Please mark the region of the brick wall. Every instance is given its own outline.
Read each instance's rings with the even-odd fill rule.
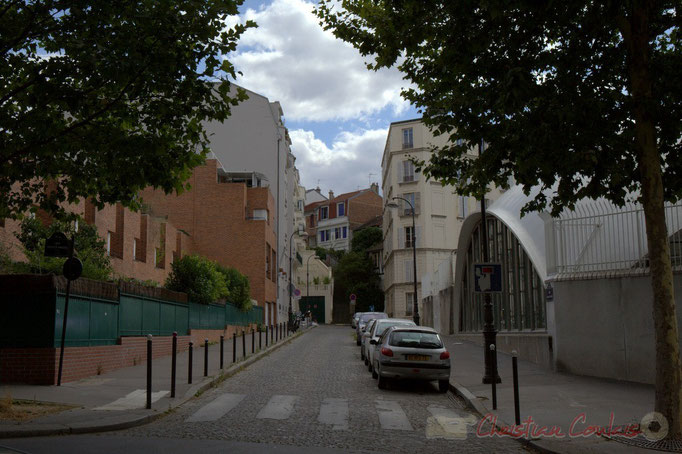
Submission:
[[[382,210],[383,198],[376,193],[370,190],[368,190],[349,200],[348,215],[350,223],[351,229],[367,222],[382,214]]]

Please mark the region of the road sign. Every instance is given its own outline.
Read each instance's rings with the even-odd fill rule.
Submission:
[[[357,298],[355,294],[351,294],[350,297],[350,301],[356,301]]]
[[[294,296],[298,297],[302,294],[301,293],[300,289],[295,289],[294,292]]]
[[[71,254],[71,242],[67,238],[65,234],[61,232],[54,232],[50,238],[46,240],[45,247],[45,251],[44,255],[47,257],[69,257]]]
[[[498,293],[502,292],[502,267],[500,263],[474,263],[474,293]]]
[[[65,262],[63,266],[63,275],[69,280],[73,280],[77,279],[81,276],[83,269],[82,263],[79,259],[74,257],[69,257]]]

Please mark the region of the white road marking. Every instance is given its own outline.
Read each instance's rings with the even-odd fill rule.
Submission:
[[[321,423],[331,425],[333,430],[344,430],[348,429],[348,420],[349,416],[348,399],[340,398],[325,398],[321,405],[318,420]]]
[[[118,399],[106,405],[94,408],[94,410],[110,410],[119,411],[143,408],[146,406],[146,390],[141,389],[131,392],[126,396]],[[152,403],[157,401],[169,393],[169,391],[152,392]]]
[[[260,411],[255,418],[262,419],[272,419],[281,420],[289,418],[293,411],[296,400],[300,397],[297,396],[285,395],[274,395],[265,406]]]
[[[383,429],[390,430],[404,430],[409,431],[413,429],[406,415],[400,406],[398,402],[386,400],[376,400],[376,407],[378,414],[380,423]]]
[[[464,417],[449,409],[436,406],[430,406],[426,408],[433,415],[427,419],[426,430],[426,438],[433,439],[433,438],[456,439],[467,439],[467,426],[477,424],[479,420],[474,415],[468,415]]]
[[[202,407],[185,421],[188,422],[214,421],[222,417],[239,404],[247,395],[241,394],[236,394],[226,393],[216,398],[216,399]]]

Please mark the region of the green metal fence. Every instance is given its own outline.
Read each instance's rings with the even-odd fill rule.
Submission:
[[[148,334],[157,335],[171,335],[174,331],[182,335],[186,334],[189,327],[190,313],[188,304],[157,299],[143,296],[121,293],[120,298],[120,336],[139,336]]]
[[[65,346],[115,345],[119,336],[119,301],[98,298],[70,295]],[[60,345],[62,331],[65,300],[65,294],[57,292],[56,301],[56,308],[54,316],[54,334],[53,343],[55,347]]]

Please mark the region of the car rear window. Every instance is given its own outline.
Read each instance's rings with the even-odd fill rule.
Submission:
[[[444,347],[438,335],[434,333],[413,331],[396,331],[391,334],[389,341],[390,346],[403,347],[428,348],[433,348],[435,349]]]
[[[389,327],[394,326],[412,326],[416,325],[412,322],[406,322],[408,321],[404,322],[393,322],[379,323],[377,327],[376,326],[376,331],[375,335],[377,336],[381,336]]]
[[[360,320],[360,321],[365,322],[372,319],[381,319],[388,318],[387,314],[377,313],[379,314],[374,314],[368,313],[370,314],[365,314],[361,315]]]

